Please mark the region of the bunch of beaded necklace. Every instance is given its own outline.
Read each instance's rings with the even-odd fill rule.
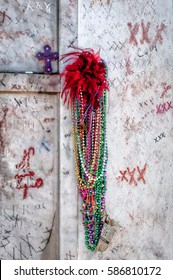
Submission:
[[[64,55],[63,58],[69,57],[73,59],[73,63],[66,66],[62,74],[65,79],[65,84],[61,95],[67,100],[72,109],[73,132],[77,182],[79,193],[83,200],[83,221],[85,232],[85,243],[88,249],[94,251],[98,243],[103,225],[103,219],[105,215],[106,172],[106,168],[108,156],[107,146],[106,131],[106,90],[108,89],[107,74],[107,69],[99,53],[94,54],[93,50],[89,49]]]

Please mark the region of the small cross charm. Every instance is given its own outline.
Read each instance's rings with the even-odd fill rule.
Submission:
[[[51,53],[51,47],[48,45],[47,44],[44,48],[44,53],[38,52],[40,53],[37,53],[36,57],[40,60],[44,60],[45,62],[45,68],[44,66],[45,73],[49,74],[52,73],[51,61],[57,60],[59,56],[59,54],[57,52]]]

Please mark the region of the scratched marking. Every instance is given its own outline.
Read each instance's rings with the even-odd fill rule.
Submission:
[[[111,49],[115,50],[113,51],[120,50],[120,51],[125,48],[126,40],[123,42],[120,41],[120,40],[117,42],[115,42],[114,39],[109,49],[109,50],[113,50]]]
[[[172,105],[172,101],[168,101],[168,102],[162,104],[156,105],[157,113],[158,114],[162,114],[173,108]]]
[[[108,5],[110,4],[110,0],[100,0],[94,1],[96,0],[92,0],[89,6],[91,8],[97,3],[101,6],[105,4]]]
[[[26,12],[30,11],[34,11],[36,8],[36,10],[40,9],[38,10],[44,11],[49,14],[51,13],[51,3],[46,3],[48,2],[41,3],[38,1],[35,2],[30,0],[27,3],[26,1],[27,6],[26,8]]]
[[[4,24],[6,18],[8,18],[11,22],[11,18],[7,15],[5,11],[1,12],[3,11],[0,11],[0,26]]]
[[[141,130],[142,124],[141,122],[136,123],[135,120],[136,122],[135,118],[131,119],[133,118],[127,116],[124,124],[124,128],[125,128],[124,130],[136,132]]]
[[[137,23],[136,22],[133,26],[131,22],[128,22],[127,24],[129,28],[130,34],[129,43],[135,45],[133,46],[138,46],[139,43],[136,37],[138,35],[139,31],[139,27],[141,26],[142,39],[141,37],[140,42],[142,44],[144,44],[145,41],[148,45],[149,44],[151,43],[151,39],[149,37],[149,30],[151,26],[151,23],[149,22],[148,21],[146,25],[142,20],[141,24]],[[154,46],[158,43],[162,44],[163,42],[162,32],[166,29],[166,27],[162,22],[159,27],[158,25],[156,28],[156,34],[154,39],[152,43],[153,47]]]
[[[35,153],[35,149],[32,147],[31,146],[28,150],[24,150],[22,161],[18,164],[17,163],[16,168],[19,172],[20,170],[22,174],[17,173],[14,177],[15,180],[16,178],[17,184],[16,188],[19,190],[23,189],[23,199],[26,199],[28,194],[28,190],[31,188],[36,188],[38,189],[43,186],[43,180],[40,178],[35,179],[35,172],[30,169],[30,158],[31,154],[33,157]],[[31,183],[32,184],[29,184],[23,179],[27,178],[31,180]],[[32,182],[34,179],[35,181],[35,183]]]
[[[145,41],[146,43],[150,44],[150,40],[148,36],[148,34],[151,24],[150,22],[147,22],[146,26],[142,20],[141,26],[142,28],[142,39],[140,40],[141,44],[144,44]]]
[[[4,221],[7,221],[13,224],[10,225],[14,228],[18,227],[22,227],[22,221],[20,217],[19,218],[19,214],[16,214],[16,213],[14,205],[13,206],[12,214],[8,213],[9,212],[5,209],[3,209],[4,213],[3,214],[4,217]]]
[[[46,208],[43,202],[42,204],[38,204],[33,206],[34,205],[23,205],[23,207],[13,205],[12,210],[4,208],[3,211],[2,216],[5,220],[1,222],[0,247],[0,255],[4,257],[4,254],[6,254],[6,258],[11,259],[21,259],[19,260],[26,259],[34,259],[34,255],[43,252],[50,241],[51,236],[55,218],[55,214],[53,217],[52,226],[42,226],[42,223],[37,222],[35,225],[31,219],[31,223],[38,229],[39,227],[39,239],[36,243],[31,233],[26,231],[26,228],[24,234],[21,229],[20,230],[20,235],[16,238],[16,228],[20,228],[21,228],[24,220],[22,216],[20,216],[19,211],[24,215],[32,214],[30,210],[39,210],[43,211]],[[15,236],[15,242],[13,241]]]
[[[64,260],[70,260],[75,259],[75,255],[72,254],[70,250],[69,250],[68,254],[67,252],[65,257]]]
[[[53,105],[48,105],[50,106],[46,105],[45,104],[44,110],[46,111],[53,110]]]
[[[148,106],[152,104],[153,105],[154,105],[153,100],[153,98],[151,98],[151,99],[140,102],[139,104],[143,109],[143,105],[144,107],[147,106]]]
[[[162,34],[162,30],[163,32],[166,28],[166,27],[162,22],[160,26],[161,27],[157,26],[157,31],[156,36],[153,43],[155,46],[158,41],[161,45],[163,42],[163,38],[161,32]]]
[[[45,204],[44,202],[41,204],[34,205],[34,210],[41,210],[46,209]]]
[[[43,147],[46,151],[50,152],[49,144],[48,143],[45,138],[45,135],[41,140],[41,149]]]
[[[45,118],[44,121],[46,123],[53,123],[55,120],[55,118]]]
[[[133,27],[131,22],[130,21],[127,25],[128,25],[130,32],[130,37],[129,42],[130,44],[134,44],[136,47],[138,44],[138,40],[137,42],[136,36],[139,30],[139,23],[136,23]]]
[[[0,243],[0,248],[2,248],[6,249],[6,248],[10,243],[9,238],[10,240],[10,235],[11,231],[9,231],[5,230],[5,232],[3,236],[2,235],[2,239]]]
[[[31,5],[31,0],[28,1],[30,2],[26,2],[27,4],[27,6],[26,11],[30,10],[33,11],[34,10],[32,6]]]
[[[143,57],[151,54],[151,52],[156,51],[157,53],[157,46],[155,45],[151,45],[153,46],[149,46],[149,48],[145,48],[145,50],[143,50],[139,47],[137,51],[138,58],[139,57]]]
[[[64,135],[65,137],[66,138],[71,136],[71,133],[68,133]]]
[[[70,173],[69,169],[68,171],[63,171],[64,176],[65,175],[69,175]]]
[[[36,1],[36,9],[39,8],[37,9],[43,10],[43,8],[40,4],[40,3]]]
[[[165,136],[166,138],[165,133],[163,133],[161,134],[155,138],[154,137],[155,143],[156,143],[163,139]]]
[[[173,87],[169,84],[168,86],[167,83],[162,83],[161,86],[163,87],[163,91],[160,97],[160,98],[169,97],[168,90],[169,92],[172,88]]]
[[[132,71],[132,69],[131,65],[132,67],[131,62],[130,58],[129,58],[125,60],[126,62],[126,76],[131,75],[135,72]]]
[[[147,165],[145,164],[143,168],[141,169],[137,166],[131,170],[129,169],[131,168],[127,167],[126,170],[120,170],[119,173],[120,171],[120,176],[117,177],[118,180],[127,182],[129,185],[133,185],[137,186],[138,184],[138,182],[142,181],[145,185],[146,181],[144,177],[144,176],[146,172]]]

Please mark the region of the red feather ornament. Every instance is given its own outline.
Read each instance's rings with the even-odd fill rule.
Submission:
[[[95,108],[97,108],[101,97],[104,91],[108,89],[108,83],[106,77],[106,69],[105,65],[103,61],[100,57],[100,52],[94,53],[93,49],[86,49],[84,50],[80,49],[76,49],[79,51],[69,53],[62,56],[61,60],[67,58],[66,62],[71,61],[71,64],[66,65],[65,68],[61,74],[61,77],[64,77],[64,85],[61,97],[65,98],[64,99],[64,103],[68,102],[68,106],[72,106],[72,102],[76,97],[80,102],[84,102],[85,105],[90,104]],[[81,91],[83,94],[83,98],[81,101],[80,95]]]

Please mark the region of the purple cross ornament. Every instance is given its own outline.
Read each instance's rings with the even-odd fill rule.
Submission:
[[[59,54],[57,52],[51,53],[51,47],[49,45],[45,45],[47,46],[44,46],[44,53],[39,52],[39,54],[38,52],[36,56],[39,60],[43,60],[45,61],[45,65],[44,70],[46,74],[48,74],[52,73],[51,61],[57,60],[59,58]]]

